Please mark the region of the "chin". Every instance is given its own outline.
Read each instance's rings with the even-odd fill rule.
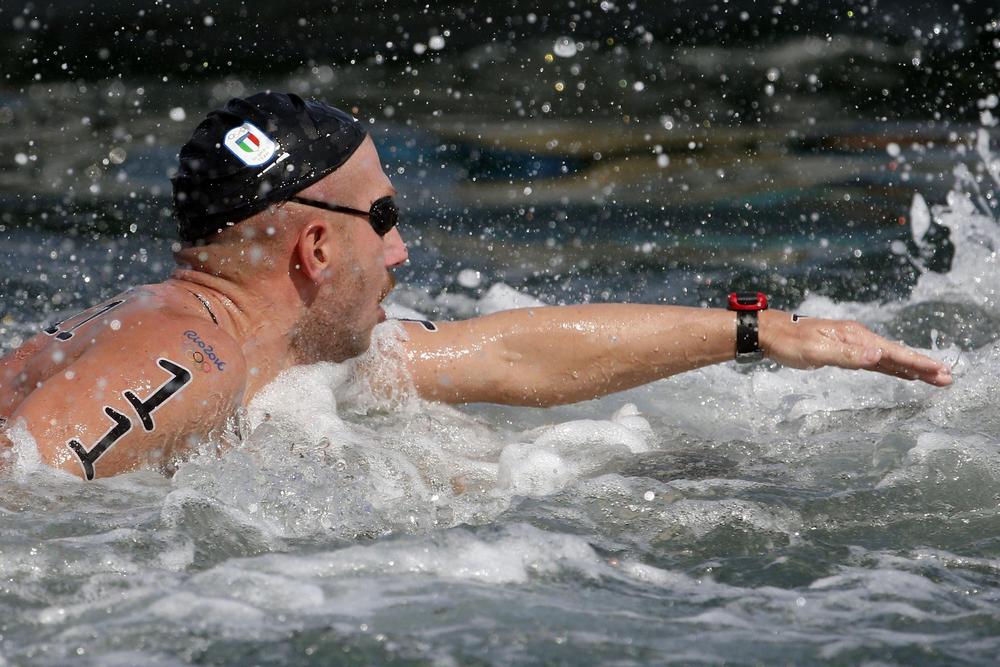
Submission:
[[[296,330],[293,334],[292,349],[298,363],[307,363],[327,362],[342,363],[366,353],[371,344],[371,336],[374,323],[369,326],[351,331],[339,330],[331,324],[311,323]]]
[[[348,359],[349,358],[355,358],[360,356],[367,352],[371,347],[372,331],[373,327],[366,330],[365,332],[352,336]]]

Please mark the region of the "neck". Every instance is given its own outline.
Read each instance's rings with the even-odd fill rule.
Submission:
[[[290,333],[299,315],[297,307],[298,300],[293,287],[288,295],[279,281],[267,281],[265,285],[245,284],[197,270],[177,267],[167,282],[196,293],[209,302],[212,311],[217,317],[219,326],[241,345],[248,370],[246,397],[247,401],[282,371],[296,363],[290,345]]]

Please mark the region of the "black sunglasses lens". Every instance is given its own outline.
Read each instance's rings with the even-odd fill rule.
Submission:
[[[373,228],[379,236],[383,236],[389,232],[398,222],[398,210],[392,198],[387,196],[378,199],[373,202],[370,208],[370,221]]]

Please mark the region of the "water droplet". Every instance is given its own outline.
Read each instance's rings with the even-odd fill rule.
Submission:
[[[575,42],[570,37],[561,37],[556,40],[552,51],[559,57],[567,58],[575,56],[578,52],[578,48]]]
[[[456,278],[458,284],[465,288],[472,289],[479,287],[481,283],[481,274],[479,271],[472,269],[463,269],[458,274]]]

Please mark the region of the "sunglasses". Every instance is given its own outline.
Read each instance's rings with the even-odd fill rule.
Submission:
[[[398,209],[392,197],[388,196],[382,197],[373,201],[368,212],[362,210],[328,203],[303,197],[293,196],[287,200],[304,205],[329,211],[357,215],[367,217],[373,229],[380,237],[384,237],[398,222]]]

